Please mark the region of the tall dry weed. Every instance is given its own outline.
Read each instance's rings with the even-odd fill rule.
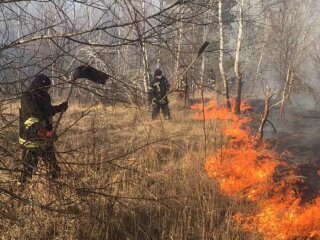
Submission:
[[[119,107],[108,107],[99,104],[88,111],[85,106],[72,107],[65,115],[60,132],[64,132],[56,144],[59,162],[62,169],[62,177],[57,181],[52,181],[46,177],[45,166],[40,163],[39,172],[24,189],[14,184],[19,172],[0,173],[2,179],[11,180],[4,187],[9,188],[22,199],[18,200],[11,196],[0,194],[0,212],[2,212],[0,225],[1,239],[172,239],[247,239],[235,224],[232,218],[233,214],[245,206],[220,196],[213,181],[207,177],[203,169],[205,140],[207,140],[207,151],[213,151],[223,143],[218,123],[206,123],[206,138],[204,137],[203,124],[192,119],[192,112],[179,106],[173,108],[173,119],[169,121],[162,120],[150,121],[150,113],[145,109]],[[19,158],[19,150],[17,145],[10,146],[16,152],[15,157]],[[16,130],[12,128],[6,134],[16,136]],[[4,161],[8,163],[14,161],[7,157]],[[78,118],[80,120],[68,129]],[[16,160],[15,166],[19,166],[20,162]]]

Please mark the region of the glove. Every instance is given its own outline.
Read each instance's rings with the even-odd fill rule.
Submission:
[[[58,106],[60,111],[61,112],[65,112],[68,108],[68,102],[64,102],[62,103]]]
[[[49,139],[55,139],[55,135],[54,132],[43,128],[42,128],[37,131],[37,135],[42,138]]]

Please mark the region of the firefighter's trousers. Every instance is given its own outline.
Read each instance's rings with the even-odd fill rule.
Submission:
[[[37,166],[38,164],[39,158],[42,158],[45,164],[49,170],[49,174],[50,174],[52,178],[57,178],[60,173],[60,168],[57,161],[55,153],[55,149],[53,145],[47,145],[49,146],[45,146],[37,148],[23,148],[22,157],[23,164],[23,168],[20,181],[22,182],[26,182],[28,178],[31,178],[34,170]]]
[[[170,112],[169,105],[167,104],[157,104],[153,106],[152,113],[152,119],[154,119],[159,115],[160,111],[161,108],[163,115],[165,119],[170,119]]]

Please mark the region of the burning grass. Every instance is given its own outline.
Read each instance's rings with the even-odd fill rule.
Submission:
[[[86,115],[87,109],[83,106],[74,107],[67,112],[60,132],[79,118],[82,119],[65,132],[57,143],[59,160],[63,171],[61,179],[56,182],[49,181],[45,174],[44,166],[40,165],[40,173],[34,177],[26,189],[18,189],[14,182],[18,174],[13,171],[0,171],[1,189],[9,190],[21,198],[19,202],[14,196],[0,195],[1,235],[4,239],[141,239],[271,239],[319,239],[319,194],[307,200],[303,194],[297,194],[296,187],[305,192],[299,173],[288,166],[272,148],[266,144],[254,147],[252,130],[248,127],[249,117],[240,118],[220,107],[213,101],[203,108],[202,104],[194,107],[199,111],[196,118],[201,120],[206,119],[206,138],[202,122],[190,119],[191,111],[173,109],[173,121],[149,121],[149,113],[144,109],[132,109],[117,107],[94,106]],[[2,159],[6,167],[13,169],[21,164],[19,160],[19,150],[13,142],[17,133],[14,126],[1,133],[8,136],[5,147],[12,150],[15,160],[11,156]],[[275,177],[279,169],[290,169],[285,176]],[[205,161],[203,150],[206,145],[211,153]],[[217,180],[220,192],[212,181],[212,177]]]
[[[205,114],[198,114],[194,117],[198,119],[215,120],[222,120],[224,124],[223,132],[227,140],[226,145],[208,157],[205,164],[205,168],[209,176],[215,179],[219,184],[221,192],[225,195],[231,197],[243,197],[257,204],[259,209],[245,215],[240,213],[235,215],[235,219],[242,224],[243,229],[249,232],[259,232],[267,239],[271,240],[278,239],[320,239],[320,196],[318,192],[313,199],[307,202],[303,201],[301,191],[299,195],[295,188],[301,180],[294,172],[288,174],[285,178],[276,180],[274,178],[276,169],[283,167],[291,169],[269,145],[263,144],[259,146],[254,145],[254,137],[251,130],[246,127],[251,119],[247,117],[239,117],[228,111],[224,108],[219,107],[213,100],[205,108]],[[198,105],[193,108],[200,111],[204,106]],[[299,189],[303,192],[307,189]]]

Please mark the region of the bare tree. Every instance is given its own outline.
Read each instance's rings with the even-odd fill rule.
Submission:
[[[219,65],[220,75],[223,82],[225,98],[226,100],[226,105],[229,110],[231,110],[231,106],[229,94],[229,90],[228,79],[225,72],[224,65],[224,30],[222,14],[223,8],[223,4],[222,0],[219,0],[219,30],[220,44],[220,48]]]
[[[239,19],[238,32],[237,43],[235,59],[234,68],[237,84],[237,88],[235,106],[235,112],[236,114],[240,114],[241,101],[242,87],[242,73],[240,67],[240,54],[241,48],[242,38],[244,15],[243,10],[244,12],[244,2],[243,0],[239,0],[238,2],[239,6]]]

